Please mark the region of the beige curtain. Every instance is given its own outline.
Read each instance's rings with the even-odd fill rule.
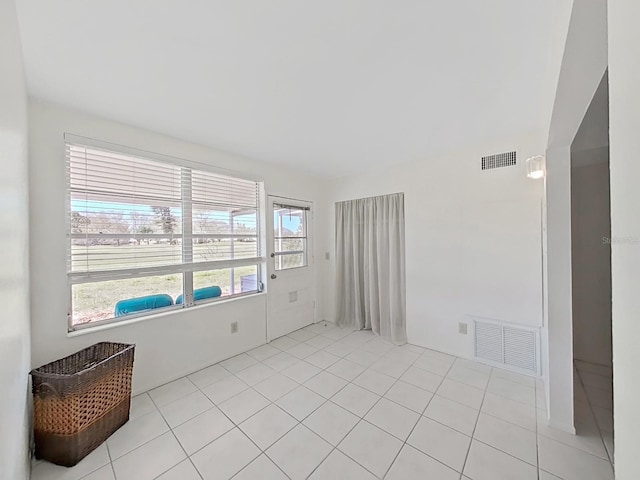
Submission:
[[[370,329],[381,337],[397,344],[406,344],[405,270],[404,207],[404,195],[400,193],[336,203],[336,309],[338,325],[355,330]]]

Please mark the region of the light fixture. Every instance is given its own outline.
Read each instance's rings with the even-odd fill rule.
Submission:
[[[526,160],[527,174],[527,178],[537,179],[542,179],[545,175],[545,157],[540,155],[531,157]]]

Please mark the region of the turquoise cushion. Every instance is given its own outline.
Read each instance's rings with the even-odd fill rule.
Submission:
[[[218,286],[212,286],[208,287],[204,287],[199,289],[194,290],[194,301],[202,300],[204,299],[213,298],[221,296],[222,292],[221,288]],[[176,305],[179,305],[183,303],[183,295],[181,294],[176,300]]]
[[[155,295],[152,295],[141,297],[122,300],[117,303],[115,307],[115,315],[116,317],[147,310],[165,307],[173,305],[173,300],[171,296],[167,294],[159,294]]]

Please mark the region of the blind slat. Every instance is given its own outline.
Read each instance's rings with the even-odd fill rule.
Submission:
[[[204,271],[255,265],[261,263],[265,260],[263,257],[248,257],[250,258],[227,260],[223,260],[179,265],[175,267],[167,266],[162,266],[141,268],[123,269],[112,271],[95,271],[88,273],[83,272],[75,273],[68,273],[68,279],[70,284],[90,283],[99,280],[108,280],[125,279],[135,277],[141,277],[166,274]]]
[[[260,243],[257,238],[260,188],[258,182],[180,166],[163,162],[67,142],[66,151],[66,165],[68,184],[68,228],[69,245],[67,259],[70,282],[88,282],[137,275],[191,271],[203,265],[222,269],[226,263],[248,265],[253,261],[260,262]],[[184,258],[192,258],[192,262],[185,263]]]

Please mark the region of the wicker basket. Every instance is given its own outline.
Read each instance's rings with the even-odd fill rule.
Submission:
[[[34,403],[34,429],[36,448],[36,457],[62,466],[73,466],[101,444],[115,431],[128,421],[131,395],[131,382],[135,345],[102,342],[31,371]]]

